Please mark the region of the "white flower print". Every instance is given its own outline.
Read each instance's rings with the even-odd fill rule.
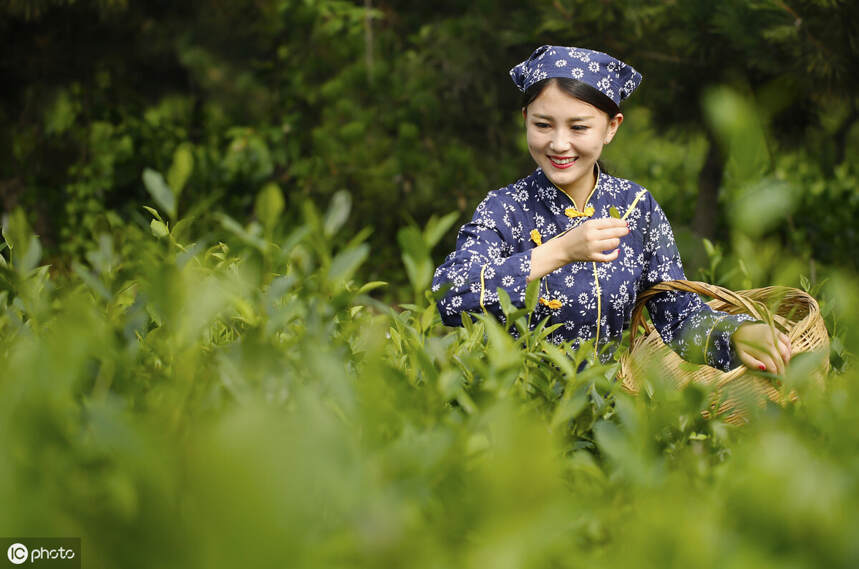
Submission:
[[[566,66],[567,62],[567,61],[563,59],[560,59],[555,62],[555,66],[558,67],[562,67]]]
[[[527,189],[523,188],[521,188],[514,194],[514,198],[513,199],[518,202],[523,202],[527,200],[528,198],[528,193]]]
[[[448,292],[437,304],[445,324],[458,325],[463,312],[481,312],[483,308],[501,319],[496,286],[503,286],[517,303],[524,303],[526,277],[530,272],[531,229],[538,226],[544,240],[557,234],[558,230],[576,227],[586,220],[579,218],[572,220],[564,217],[559,194],[538,168],[532,175],[486,196],[470,222],[457,234],[457,248],[433,274],[432,290],[447,288]],[[626,213],[630,227],[636,232],[636,238],[621,244],[621,257],[615,262],[597,265],[601,300],[600,335],[605,357],[611,356],[613,343],[620,339],[637,295],[652,284],[661,280],[683,278],[683,271],[670,225],[654,199],[637,184],[602,173],[590,202],[603,217],[611,204]],[[592,338],[596,330],[596,286],[593,281],[593,263],[575,262],[554,272],[547,297],[562,302],[562,308],[553,311],[540,304],[535,314],[562,325],[552,336],[576,344],[578,338]],[[715,315],[695,295],[676,293],[655,298],[651,317],[665,340],[683,357],[685,349],[696,355],[689,343],[699,344],[707,337]],[[705,360],[723,369],[731,365],[730,326],[711,335]],[[730,316],[724,323],[738,325],[739,317]],[[486,285],[481,288],[481,270]]]
[[[591,62],[590,62],[588,66],[588,70],[593,73],[598,73],[599,71],[599,65],[597,62],[593,61]]]
[[[531,267],[530,258],[528,257],[522,257],[521,261],[520,262],[520,271],[524,273],[530,273]]]
[[[581,80],[584,75],[583,69],[579,68],[575,68],[571,70],[571,75],[574,79]]]

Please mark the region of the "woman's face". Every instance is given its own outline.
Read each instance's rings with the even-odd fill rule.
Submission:
[[[527,143],[532,157],[551,182],[569,194],[584,201],[595,184],[593,172],[595,163],[600,156],[604,145],[611,141],[623,119],[623,114],[618,114],[610,119],[606,113],[592,105],[565,93],[553,80],[523,112],[526,122]],[[587,205],[580,203],[579,208]]]

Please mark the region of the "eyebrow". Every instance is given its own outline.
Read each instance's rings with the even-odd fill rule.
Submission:
[[[588,116],[572,117],[567,120],[573,122],[579,122],[594,118],[590,115]],[[533,114],[532,116],[536,118],[548,120],[553,120],[555,118],[547,115],[539,114]]]

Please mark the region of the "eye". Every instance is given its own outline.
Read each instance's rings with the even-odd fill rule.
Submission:
[[[589,127],[585,125],[574,125],[570,128],[575,131],[586,131]]]
[[[549,123],[543,122],[535,122],[534,124],[537,128],[544,129],[542,128],[547,128],[550,126]]]

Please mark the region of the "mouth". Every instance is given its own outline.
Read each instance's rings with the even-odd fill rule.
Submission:
[[[555,168],[560,169],[565,169],[571,167],[577,161],[578,157],[563,157],[547,155],[551,163]]]

